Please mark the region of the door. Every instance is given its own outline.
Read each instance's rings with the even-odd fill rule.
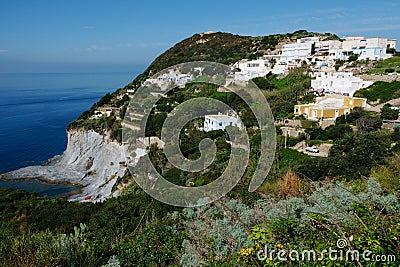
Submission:
[[[312,117],[315,118],[317,117],[317,110],[312,110]]]

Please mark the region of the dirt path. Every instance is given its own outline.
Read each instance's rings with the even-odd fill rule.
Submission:
[[[382,107],[386,104],[390,104],[394,106],[399,106],[400,104],[400,98],[395,98],[397,99],[393,99],[387,102],[380,104],[379,105],[368,108],[366,108],[366,110],[376,112],[380,112]]]

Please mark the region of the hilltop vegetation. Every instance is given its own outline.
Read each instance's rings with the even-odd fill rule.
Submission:
[[[280,42],[291,42],[299,38],[311,36],[321,36],[327,39],[339,39],[337,36],[329,33],[323,34],[309,32],[302,30],[292,33],[253,37],[249,36],[243,36],[220,32],[205,34],[196,34],[180,42],[159,56],[154,61],[145,72],[151,75],[163,69],[176,64],[193,61],[211,61],[229,65],[241,59],[256,59],[263,55],[274,51]]]

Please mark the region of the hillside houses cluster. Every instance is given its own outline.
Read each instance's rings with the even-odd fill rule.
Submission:
[[[171,84],[175,84],[179,86],[185,85],[185,84],[193,79],[193,75],[185,74],[180,73],[178,70],[174,70],[170,69],[168,73],[163,73],[156,78],[150,78],[146,79],[144,83],[142,84],[148,86],[153,84],[158,86],[159,87],[163,90],[167,89]]]
[[[387,49],[396,50],[396,40],[378,37],[372,38],[365,38],[361,36],[355,36],[351,37],[346,37],[342,40],[323,40],[319,37],[309,37],[299,38],[296,42],[283,45],[281,53],[277,55],[265,55],[259,59],[255,60],[241,60],[233,65],[240,71],[234,75],[239,80],[249,80],[255,77],[261,77],[270,72],[274,74],[282,75],[287,74],[290,69],[302,66],[302,64],[313,65],[315,70],[320,70],[324,67],[332,67],[336,60],[348,60],[350,56],[357,55],[359,60],[384,60],[392,57],[392,54],[387,53]]]
[[[264,55],[258,59],[254,60],[243,59],[232,65],[237,69],[233,78],[237,81],[247,81],[257,77],[263,77],[270,73],[280,75],[284,75],[288,73],[290,69],[299,67],[303,64],[312,65],[315,72],[334,71],[335,60],[348,60],[351,55],[358,55],[358,59],[363,60],[383,60],[391,57],[392,54],[387,53],[387,49],[396,49],[396,40],[378,37],[370,38],[365,38],[361,36],[357,36],[345,37],[341,40],[322,40],[320,36],[299,38],[296,42],[283,45],[282,50],[280,54],[272,55]],[[180,74],[178,70],[171,70],[167,73],[164,73],[156,79],[152,78],[145,79],[144,85],[157,84],[161,89],[165,89],[171,83],[182,85],[194,78],[190,75],[184,74]],[[339,90],[340,93],[351,95],[355,92],[354,88],[363,88],[363,84],[366,85],[363,81],[355,81],[358,79],[350,75],[334,74],[327,74],[325,78],[316,80],[329,80],[343,88],[352,88],[347,90]],[[323,88],[331,91],[336,91],[330,85],[330,88]],[[321,89],[316,81],[315,89]]]
[[[358,59],[363,60],[383,60],[391,57],[393,55],[386,52],[388,48],[396,49],[396,40],[394,39],[390,40],[386,38],[377,37],[373,38],[365,38],[361,36],[352,36],[350,37],[344,37],[342,41],[338,40],[329,40],[321,41],[319,37],[307,37],[298,39],[296,43],[288,44],[284,45],[283,47],[281,56],[283,61],[302,60],[309,61],[313,59],[332,60],[347,60],[351,55],[355,54],[359,56]]]
[[[311,83],[312,92],[317,96],[317,100],[313,103],[294,106],[294,114],[303,116],[308,119],[321,121],[332,120],[348,113],[356,107],[367,107],[366,99],[352,97],[357,90],[369,87],[373,82],[364,80],[350,72],[336,71],[334,67],[337,60],[347,60],[354,54],[358,60],[370,60],[375,61],[388,59],[392,56],[387,49],[396,50],[396,40],[378,37],[370,38],[365,38],[361,36],[355,36],[345,37],[340,40],[325,40],[317,36],[298,38],[294,43],[284,44],[279,54],[265,55],[255,60],[241,59],[233,65],[234,77],[227,76],[226,83],[237,82],[246,82],[257,77],[264,77],[270,73],[282,76],[286,75],[291,69],[307,65],[311,67],[313,79]],[[144,81],[143,85],[147,86],[156,85],[154,94],[160,94],[172,84],[182,86],[193,80],[193,75],[181,73],[179,69],[171,69],[167,72],[163,73],[156,78],[149,78]],[[240,125],[235,117],[215,115],[205,117],[204,131],[223,129],[228,125]],[[134,90],[128,90],[127,94],[132,97]],[[203,69],[194,70],[201,74]],[[156,90],[157,86],[161,91]]]
[[[315,95],[324,97],[318,97],[315,103],[294,106],[294,114],[303,116],[309,120],[328,121],[334,122],[337,117],[347,114],[356,107],[367,107],[366,99],[353,97],[354,93],[358,90],[368,87],[374,83],[371,81],[365,81],[359,77],[354,76],[352,72],[337,72],[333,67],[337,60],[348,60],[350,56],[357,55],[357,60],[371,60],[375,61],[390,58],[393,54],[387,53],[387,49],[396,50],[396,40],[392,40],[378,37],[373,38],[355,37],[346,37],[341,40],[323,40],[319,37],[307,37],[298,39],[295,43],[284,44],[280,55],[265,55],[257,60],[241,60],[233,65],[239,70],[235,74],[235,78],[240,81],[246,81],[256,77],[264,77],[269,73],[284,75],[288,73],[290,69],[299,67],[304,64],[312,66],[312,75],[314,79],[311,82],[311,87]]]

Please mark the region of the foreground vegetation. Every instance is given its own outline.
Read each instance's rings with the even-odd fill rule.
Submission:
[[[387,255],[392,261],[384,262],[379,266],[398,266],[393,257],[399,260],[400,212],[397,191],[393,192],[392,184],[381,185],[374,179],[364,179],[351,182],[333,182],[311,183],[289,170],[280,184],[280,196],[265,196],[252,203],[245,204],[239,199],[226,198],[201,208],[183,210],[165,206],[151,199],[134,185],[124,196],[98,204],[82,203],[69,203],[63,200],[42,198],[19,191],[0,190],[0,199],[2,204],[0,258],[0,266],[188,266],[283,266],[338,266],[357,266],[357,261],[364,266],[376,265],[363,259],[331,261],[327,256],[321,261],[280,261],[276,258],[260,257],[260,251],[283,250],[290,251],[315,250],[318,256],[329,248],[336,249],[337,239],[345,239],[348,245],[343,250],[371,251],[372,255]],[[382,171],[375,169],[380,175],[384,175]]]

